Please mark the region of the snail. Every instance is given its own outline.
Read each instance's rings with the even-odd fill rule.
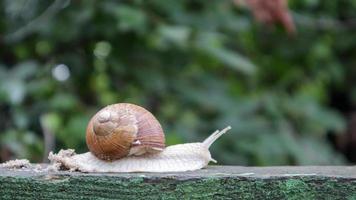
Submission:
[[[50,153],[49,158],[53,164],[66,168],[73,171],[92,172],[167,172],[190,171],[200,169],[207,166],[210,161],[216,162],[210,155],[209,148],[219,137],[231,129],[230,125],[221,131],[217,130],[202,142],[179,144],[165,147],[165,137],[161,126],[157,119],[147,110],[137,105],[126,103],[119,103],[107,106],[94,115],[88,124],[86,134],[86,141],[90,152],[81,154],[77,154],[72,150],[62,150],[57,154]]]

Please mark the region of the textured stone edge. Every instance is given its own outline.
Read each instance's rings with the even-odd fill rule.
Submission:
[[[253,198],[264,199],[356,199],[356,167],[269,167],[265,168],[251,167],[218,166],[192,172],[182,173],[134,173],[112,174],[97,174],[93,173],[87,174],[74,172],[45,172],[29,170],[11,170],[0,168],[0,199],[96,199],[100,198],[105,199],[216,199],[249,199]]]

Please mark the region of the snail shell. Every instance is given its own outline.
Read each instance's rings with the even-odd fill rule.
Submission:
[[[137,105],[126,103],[119,103],[117,104],[109,105],[102,109],[92,117],[87,127],[86,138],[87,145],[91,153],[95,155],[97,158],[108,161],[115,160],[128,156],[134,155],[153,154],[162,151],[165,147],[165,137],[161,126],[157,119],[147,110]]]

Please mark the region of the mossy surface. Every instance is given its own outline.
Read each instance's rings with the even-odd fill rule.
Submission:
[[[145,176],[138,174],[127,176],[106,175],[69,173],[48,174],[44,173],[27,175],[8,175],[12,173],[9,173],[0,175],[0,199],[113,199],[219,199],[325,199],[356,199],[356,178],[325,176],[320,175],[304,176],[242,176],[225,174],[222,176],[215,175],[207,176],[189,176],[185,178],[183,173],[179,176],[171,175],[155,175]]]

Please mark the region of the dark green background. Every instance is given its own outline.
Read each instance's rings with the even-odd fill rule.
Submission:
[[[46,143],[43,138],[44,132],[55,137],[55,150],[62,148],[74,148],[79,152],[86,151],[85,130],[88,120],[97,110],[106,105],[118,102],[132,102],[146,107],[159,119],[166,133],[167,144],[201,141],[216,129],[231,125],[233,130],[213,145],[211,150],[214,158],[221,164],[250,165],[282,165],[337,164],[351,163],[353,154],[346,153],[350,160],[332,145],[340,141],[346,141],[339,149],[347,148],[347,132],[356,132],[347,128],[347,123],[356,106],[356,0],[327,1],[315,0],[290,0],[289,4],[297,27],[297,35],[288,35],[280,25],[266,26],[256,23],[247,8],[237,6],[230,0],[164,0],[84,1],[2,0],[0,4],[0,161],[15,158],[26,158],[38,162],[42,161]],[[60,64],[67,65],[71,76],[65,81],[57,81],[52,74],[53,69]]]

